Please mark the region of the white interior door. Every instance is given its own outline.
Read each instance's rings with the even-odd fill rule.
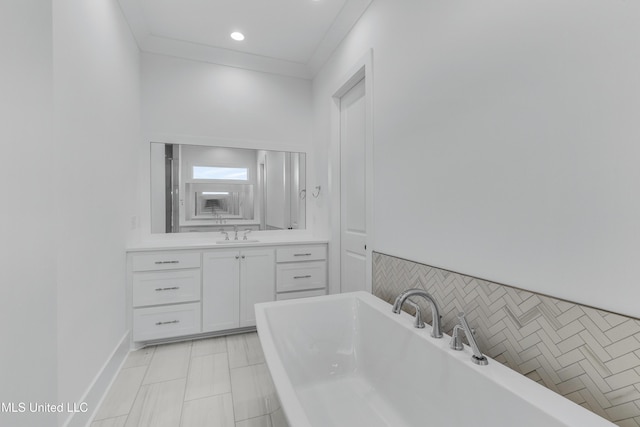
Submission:
[[[364,290],[368,290],[367,279],[368,254],[366,246],[367,242],[367,211],[368,207],[367,192],[367,178],[366,161],[367,155],[366,124],[365,79],[362,79],[340,98],[341,206],[341,291],[346,292]]]

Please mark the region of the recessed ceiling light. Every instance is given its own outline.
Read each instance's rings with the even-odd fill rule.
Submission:
[[[230,34],[230,36],[233,40],[240,41],[244,40],[245,38],[245,37],[242,33],[238,32],[234,32]]]

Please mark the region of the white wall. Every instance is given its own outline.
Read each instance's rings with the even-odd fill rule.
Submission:
[[[0,2],[0,53],[2,60],[0,75],[0,134],[3,158],[0,174],[3,185],[0,215],[0,337],[2,344],[0,355],[0,402],[5,404],[36,401],[43,402],[56,401],[57,357],[55,238],[52,220],[54,216],[55,186],[51,179],[55,172],[55,163],[51,161],[55,151],[51,135],[52,117],[52,66],[51,5],[49,0],[11,0]],[[0,413],[0,426],[24,427],[56,425],[56,414]]]
[[[232,145],[234,141],[259,141],[267,143],[286,144],[306,149],[310,141],[311,105],[311,82],[306,80],[269,74],[213,64],[180,59],[152,54],[142,54],[143,106],[143,124],[146,135],[166,135],[229,140]]]
[[[368,49],[373,47],[375,178],[375,250],[542,293],[640,317],[640,290],[635,275],[640,255],[640,200],[638,196],[640,141],[640,6],[635,2],[601,2],[593,0],[543,1],[517,1],[492,0],[445,2],[377,1],[370,8],[314,80],[314,144],[325,147],[331,137],[330,98],[350,66]],[[327,230],[336,224],[330,224],[330,208],[325,203],[317,217]],[[317,172],[330,165],[328,150],[319,151]]]
[[[55,195],[58,207],[57,248],[59,401],[72,402],[80,400],[125,335],[125,250],[134,209],[138,145],[140,140],[140,106],[139,51],[116,0],[53,0],[54,139],[56,182]]]
[[[289,151],[309,151],[311,139],[311,82],[307,80],[164,56],[144,53],[142,57],[142,114],[144,138],[140,150],[141,157],[139,182],[141,195],[139,209],[142,226],[142,239],[149,233],[149,141],[181,143]]]

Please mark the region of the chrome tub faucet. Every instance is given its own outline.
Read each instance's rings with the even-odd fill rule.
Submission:
[[[452,333],[452,338],[450,344],[450,348],[459,351],[463,349],[463,345],[461,341],[460,334],[461,329],[465,334],[473,352],[471,359],[473,363],[483,366],[488,364],[488,360],[480,351],[474,336],[474,334],[467,321],[464,312],[458,313],[458,318],[460,323],[455,326]]]
[[[409,298],[414,296],[426,299],[430,306],[432,313],[432,331],[431,336],[435,338],[441,338],[443,335],[439,308],[434,298],[427,292],[421,289],[414,288],[402,292],[396,299],[393,306],[393,312],[397,314],[401,312],[402,307],[407,300]],[[424,323],[422,321],[419,307],[416,311],[416,319],[414,325],[416,328],[424,327]],[[415,303],[411,302],[411,305],[415,307]]]

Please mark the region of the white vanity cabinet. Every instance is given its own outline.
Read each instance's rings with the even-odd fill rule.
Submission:
[[[327,243],[314,242],[307,244],[294,243],[206,245],[181,249],[180,247],[131,249],[128,254],[128,322],[132,331],[132,341],[136,344],[192,336],[199,336],[220,334],[237,329],[254,327],[256,323],[254,306],[257,303],[327,294]]]
[[[247,248],[240,250],[215,250],[203,252],[203,283],[202,304],[203,332],[211,332],[236,328],[255,326],[254,303],[273,301],[275,297],[275,276],[274,249]]]

